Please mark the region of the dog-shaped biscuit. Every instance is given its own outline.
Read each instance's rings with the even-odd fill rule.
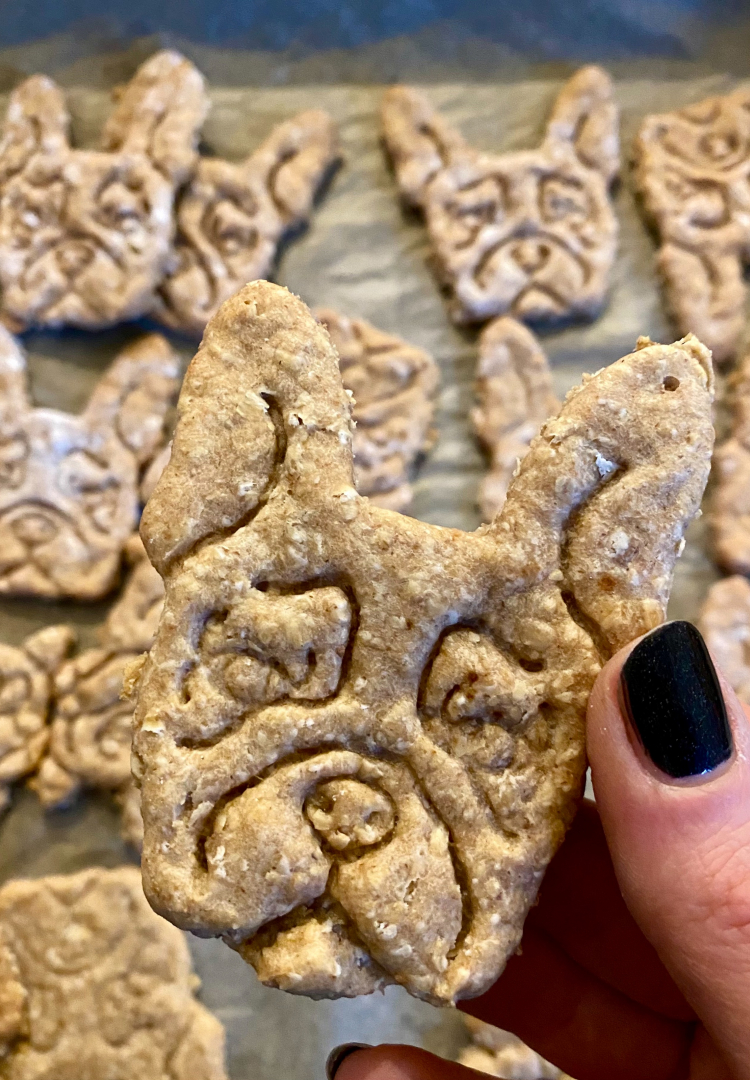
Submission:
[[[248,281],[265,277],[271,272],[281,240],[309,218],[315,196],[338,158],[337,130],[331,118],[322,110],[308,110],[277,126],[262,145],[243,162],[237,164],[218,158],[201,158],[193,177],[179,198],[176,211],[177,226],[174,265],[159,288],[155,317],[172,328],[199,336],[218,307]]]
[[[596,317],[605,302],[609,274],[616,252],[618,227],[608,191],[619,167],[618,115],[608,75],[598,67],[585,67],[570,79],[557,98],[541,145],[537,149],[503,154],[482,153],[472,148],[436,112],[423,94],[409,87],[395,86],[385,94],[382,111],[384,138],[404,201],[423,212],[431,239],[437,272],[451,297],[451,312],[458,323],[480,322],[504,313],[530,323],[555,323],[573,317]]]
[[[703,100],[678,111],[645,117],[635,144],[635,178],[647,213],[656,227],[659,242],[658,267],[663,280],[666,305],[681,333],[694,332],[711,348],[718,363],[734,356],[744,324],[745,287],[742,276],[750,247],[750,93],[747,89]]]
[[[179,360],[164,337],[152,334],[136,340],[122,351],[97,384],[83,413],[76,416],[52,409],[34,407],[29,398],[25,357],[14,338],[0,326],[0,594],[95,600],[107,594],[118,579],[124,546],[138,525],[141,505],[139,491],[142,472],[166,442],[165,417],[178,389]]]
[[[195,163],[197,136],[208,106],[202,77],[191,63],[174,51],[161,51],[145,62],[122,92],[114,112],[104,127],[101,151],[72,149],[68,138],[69,118],[61,90],[46,76],[32,76],[12,92],[0,142],[0,280],[3,317],[11,328],[76,326],[94,330],[144,315],[155,305],[155,288],[167,270],[172,250],[174,196],[176,188],[186,180]]]
[[[171,458],[144,512],[141,532],[149,557],[165,580],[165,604],[153,646],[139,673],[132,762],[142,793],[144,888],[155,909],[186,929],[222,937],[256,967],[262,982],[318,997],[362,994],[394,981],[423,998],[442,1004],[480,993],[497,978],[517,944],[543,874],[575,811],[585,777],[584,714],[590,687],[606,656],[662,621],[684,529],[697,510],[709,470],[712,443],[710,354],[692,336],[670,347],[640,340],[638,351],[583,382],[530,446],[498,517],[474,534],[430,525],[373,505],[354,488],[350,405],[331,338],[299,300],[278,285],[255,281],[225,303],[209,325],[183,384]]]
[[[218,1019],[194,999],[196,981],[184,935],[152,912],[143,895],[139,870],[130,866],[113,869],[87,869],[75,874],[7,882],[0,890],[0,1074],[14,1080],[67,1080],[131,1078],[141,1080],[227,1080],[224,1068],[224,1030]]]

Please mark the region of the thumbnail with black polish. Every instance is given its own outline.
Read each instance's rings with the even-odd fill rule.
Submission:
[[[623,667],[621,678],[622,696],[626,711],[646,753],[658,769],[675,779],[707,774],[729,758],[733,748],[731,731],[718,678],[703,638],[697,629],[689,622],[679,621],[665,624],[648,635],[634,648]]]

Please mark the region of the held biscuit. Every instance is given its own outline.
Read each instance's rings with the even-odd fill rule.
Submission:
[[[84,651],[61,666],[55,681],[55,704],[47,753],[32,784],[46,808],[68,804],[84,786],[112,791],[122,806],[124,838],[139,847],[138,794],[132,790],[130,765],[133,704],[122,698],[124,674],[128,665],[151,646],[162,607],[164,593],[162,579],[149,562],[138,535],[131,537],[126,553],[132,568],[121,597],[111,610],[101,632],[101,645]]]
[[[167,269],[171,254],[174,190],[186,180],[195,163],[197,136],[208,107],[202,77],[191,63],[174,51],[160,51],[144,63],[121,93],[114,112],[104,128],[100,151],[71,149],[68,133],[70,121],[60,89],[47,77],[34,75],[12,93],[0,142],[0,280],[3,318],[15,331],[34,326],[59,327],[67,324],[94,330],[139,317],[153,307],[155,289]]]
[[[508,316],[494,320],[485,327],[479,339],[479,356],[476,385],[477,405],[470,414],[476,434],[490,456],[490,469],[480,485],[479,502],[483,520],[490,521],[503,504],[509,484],[519,460],[527,453],[531,440],[538,432],[543,422],[559,410],[560,404],[554,393],[551,373],[546,356],[538,341],[526,327]]]
[[[714,656],[730,684],[743,701],[750,702],[750,583],[742,575],[734,575],[717,582],[710,588],[699,615],[698,626]]]
[[[439,276],[450,295],[452,315],[458,323],[479,322],[506,313],[526,322],[554,323],[573,317],[595,318],[604,304],[611,267],[616,253],[618,225],[608,192],[619,167],[618,115],[608,75],[598,67],[584,67],[569,80],[556,100],[541,146],[533,150],[494,155],[475,150],[438,115],[421,92],[400,85],[387,91],[381,108],[384,139],[404,201],[424,212]]]
[[[14,880],[0,888],[0,1077],[10,1080],[73,1080],[115,1078],[146,1080],[225,1080],[223,1026],[193,997],[197,985],[184,935],[153,913],[143,895],[139,871],[131,866],[112,870],[96,869],[30,881]]]
[[[102,376],[82,414],[72,415],[48,408],[35,408],[29,399],[25,357],[15,340],[0,326],[0,594],[95,600],[107,594],[118,578],[124,546],[138,524],[140,512],[139,484],[142,472],[166,442],[165,418],[178,388],[179,360],[165,339],[158,335],[143,336],[125,348]]]
[[[353,439],[355,485],[359,493],[367,496],[378,506],[401,511],[409,505],[413,496],[409,478],[417,458],[433,444],[436,434],[432,426],[439,375],[435,361],[427,352],[409,344],[399,337],[381,331],[362,319],[349,318],[328,309],[316,311],[316,317],[328,330],[338,354],[343,384],[353,395],[353,418],[356,424]]]
[[[544,1059],[514,1035],[466,1015],[465,1020],[472,1038],[471,1043],[462,1050],[457,1061],[468,1068],[507,1080],[570,1080],[562,1071]]]
[[[727,380],[732,412],[730,437],[719,446],[714,457],[714,471],[708,521],[714,556],[721,567],[732,573],[750,573],[750,352]]]
[[[742,278],[750,243],[748,179],[750,172],[750,92],[745,89],[723,96],[713,97],[674,112],[645,117],[635,144],[635,179],[647,213],[655,225],[659,241],[658,266],[663,280],[666,303],[680,333],[694,332],[706,343],[719,363],[735,354],[744,323],[745,286]]]
[[[239,165],[217,158],[201,158],[193,177],[179,198],[176,211],[177,231],[172,268],[160,286],[154,316],[169,327],[200,336],[209,318],[218,310],[219,306],[249,280],[266,277],[271,271],[280,243],[290,232],[308,221],[314,198],[338,158],[337,128],[326,112],[310,109],[277,126],[263,144]]]
[[[473,534],[426,524],[375,506],[354,490],[350,407],[330,337],[298,299],[274,284],[255,281],[225,303],[209,325],[183,385],[172,456],[145,510],[141,531],[150,558],[165,580],[165,606],[153,646],[141,670],[135,719],[133,769],[142,787],[144,887],[154,908],[184,928],[225,938],[272,985],[317,997],[363,994],[394,981],[431,1002],[446,1003],[480,993],[497,978],[517,944],[543,874],[574,813],[584,779],[584,712],[590,688],[605,656],[662,621],[684,529],[699,507],[712,448],[710,353],[692,336],[670,347],[641,340],[639,350],[584,382],[533,442],[494,522]]]
[[[56,669],[73,645],[74,633],[68,626],[60,625],[47,627],[29,636],[19,648],[0,642],[0,812],[6,808],[10,799],[10,785],[35,771],[47,748],[49,733],[48,723]]]

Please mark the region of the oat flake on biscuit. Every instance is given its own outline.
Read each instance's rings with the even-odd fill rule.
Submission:
[[[437,272],[451,299],[451,312],[458,323],[480,322],[504,313],[531,323],[555,323],[575,317],[595,318],[603,306],[616,250],[618,228],[609,190],[619,167],[618,111],[614,103],[610,77],[599,67],[583,67],[567,82],[556,100],[541,144],[532,150],[495,154],[474,150],[433,108],[424,93],[399,85],[388,90],[383,100],[382,123],[385,142],[404,201],[423,212],[432,243]]]
[[[727,95],[708,98],[677,111],[645,117],[635,143],[635,182],[643,198],[645,210],[655,225],[659,243],[657,263],[663,281],[666,304],[680,333],[695,332],[712,351],[717,363],[733,357],[743,329],[746,292],[743,275],[750,248],[748,181],[750,174],[750,91],[742,88]]]
[[[535,336],[518,321],[506,316],[494,320],[484,328],[479,338],[476,388],[477,404],[471,412],[471,419],[476,433],[489,455],[491,466],[480,487],[479,498],[480,510],[485,521],[490,521],[503,504],[508,486],[519,461],[527,452],[532,439],[538,432],[543,422],[559,410],[560,404],[554,393],[551,373],[545,353]]]
[[[321,110],[308,110],[276,126],[264,142],[244,162],[234,163],[214,157],[200,159],[194,174],[177,201],[173,266],[159,287],[154,316],[170,328],[201,336],[209,317],[247,281],[268,276],[273,267],[281,241],[310,218],[315,196],[338,159],[338,137],[336,127],[329,115]]]
[[[224,1029],[218,1020],[193,998],[197,984],[184,935],[152,912],[143,895],[139,870],[131,866],[111,870],[95,869],[29,881],[13,880],[0,887],[0,1076],[12,1080],[80,1080],[84,1077],[143,1080],[227,1080],[224,1064]]]
[[[70,121],[62,92],[51,79],[37,74],[13,90],[0,137],[0,285],[2,289],[2,317],[11,328],[76,326],[95,330],[141,316],[152,309],[155,291],[171,260],[174,196],[195,165],[198,133],[208,108],[202,76],[188,60],[170,49],[150,56],[124,88],[103,131],[100,150],[72,149],[69,140]]]
[[[32,785],[47,808],[69,805],[83,787],[112,791],[123,810],[123,830],[126,840],[139,848],[141,831],[139,823],[138,794],[132,787],[130,764],[133,704],[123,698],[123,681],[127,667],[151,646],[161,612],[164,592],[162,580],[148,560],[139,537],[135,534],[128,543],[126,553],[132,568],[121,596],[111,610],[100,634],[101,645],[83,651],[62,665],[55,678],[55,699],[47,751]]]
[[[49,598],[100,599],[117,583],[125,544],[138,526],[141,506],[139,491],[142,473],[166,443],[165,420],[178,388],[179,358],[161,335],[146,335],[124,348],[101,377],[80,416],[34,406],[29,398],[25,356],[16,341],[0,326],[0,595],[27,595]]]
[[[395,510],[406,510],[413,497],[410,475],[418,456],[431,446],[437,436],[432,426],[439,378],[438,367],[431,355],[394,335],[379,330],[365,320],[343,316],[329,309],[321,309],[314,313],[330,334],[338,354],[344,387],[353,393],[353,418],[356,424],[353,439],[355,486],[360,494],[368,496],[376,505]]]
[[[584,382],[533,442],[494,522],[473,534],[436,527],[375,506],[354,489],[350,406],[330,337],[300,301],[276,284],[255,281],[225,303],[209,325],[183,385],[171,459],[147,506],[140,531],[150,558],[165,580],[165,605],[153,647],[140,672],[132,761],[142,789],[144,886],[153,907],[182,927],[226,939],[270,985],[318,997],[363,994],[394,981],[432,1002],[446,1003],[480,993],[497,978],[515,948],[543,874],[575,811],[584,779],[584,710],[593,679],[609,653],[662,621],[684,529],[699,507],[712,448],[710,355],[694,337],[668,347],[641,340],[639,350]]]

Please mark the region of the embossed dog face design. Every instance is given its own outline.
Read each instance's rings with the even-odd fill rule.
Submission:
[[[0,999],[4,1004],[0,1022],[0,1052],[6,1074],[20,1080],[43,1076],[63,1080],[167,1076],[176,1080],[226,1080],[222,1024],[194,999],[194,977],[184,936],[152,913],[142,893],[139,869],[127,866],[113,870],[91,869],[75,874],[8,882],[0,891]]]
[[[172,328],[200,335],[217,308],[249,280],[266,277],[271,270],[279,244],[285,235],[308,219],[316,192],[337,158],[337,131],[330,117],[323,111],[309,110],[276,127],[265,142],[242,163],[236,164],[217,158],[202,158],[192,179],[178,200],[177,212],[176,265],[160,287],[156,317]]]
[[[5,808],[9,800],[9,785],[36,769],[47,747],[49,732],[48,721],[53,694],[54,679],[57,668],[72,645],[74,634],[67,626],[49,626],[31,635],[18,647],[0,642],[0,811]]]
[[[658,263],[664,282],[667,303],[681,332],[695,332],[712,350],[717,361],[733,356],[744,324],[745,287],[743,281],[743,264],[750,261],[750,95],[746,89],[721,97],[713,97],[675,112],[646,117],[636,141],[636,181],[643,196],[645,208],[656,224],[660,244]]]
[[[68,141],[69,118],[61,91],[46,77],[34,75],[12,93],[0,144],[0,279],[4,317],[13,327],[73,325],[93,329],[140,316],[153,306],[155,288],[166,270],[172,241],[174,191],[186,178],[195,161],[195,141],[207,108],[202,79],[195,67],[177,53],[165,50],[148,59],[124,89],[114,112],[104,128],[101,151],[73,150]]]
[[[648,344],[584,384],[531,446],[496,521],[473,535],[434,526],[374,506],[353,488],[351,410],[330,338],[298,299],[276,285],[258,281],[247,286],[212,319],[184,383],[171,459],[145,510],[141,532],[150,557],[166,581],[165,606],[153,646],[142,671],[135,717],[134,765],[142,786],[145,890],[156,909],[184,927],[223,937],[254,965],[264,982],[314,996],[355,995],[395,980],[423,998],[444,1002],[476,994],[496,979],[516,945],[542,875],[570,820],[584,779],[583,718],[588,692],[604,655],[663,619],[674,562],[686,523],[697,510],[710,463],[710,356],[694,338],[671,347]]]
[[[151,646],[162,607],[164,592],[162,580],[149,562],[139,537],[135,534],[127,544],[126,555],[132,567],[121,596],[111,610],[100,634],[101,645],[86,650],[61,665],[55,680],[55,700],[48,749],[33,785],[45,806],[58,806],[70,801],[83,785],[117,791],[129,784],[133,703],[123,699],[124,674],[128,665]]]
[[[602,307],[616,250],[617,224],[608,192],[619,165],[618,121],[609,78],[601,69],[590,67],[580,70],[563,89],[556,102],[542,144],[537,149],[498,155],[476,151],[434,111],[424,95],[408,87],[394,87],[385,94],[382,113],[385,144],[393,161],[399,186],[406,201],[423,210],[433,246],[436,268],[450,295],[456,322],[477,322],[506,312],[525,322],[546,323],[577,316],[594,317]]]
[[[108,593],[118,577],[124,545],[138,524],[140,505],[138,488],[141,472],[165,443],[164,419],[177,390],[179,361],[164,338],[154,334],[137,340],[118,356],[96,387],[84,412],[78,416],[33,406],[28,396],[25,359],[15,340],[4,330],[0,330],[0,594],[96,599]]]

